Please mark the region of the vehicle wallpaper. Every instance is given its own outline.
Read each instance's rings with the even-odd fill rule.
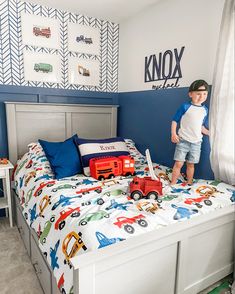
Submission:
[[[16,0],[0,1],[0,33],[1,37],[0,48],[0,84],[6,85],[10,85],[53,88],[109,92],[117,92],[118,88],[118,52],[119,30],[119,25],[108,21],[68,12]],[[21,14],[26,13],[58,20],[59,22],[59,40],[60,44],[59,49],[52,49],[36,46],[23,45],[22,40]],[[61,78],[61,83],[50,82],[26,81],[24,75],[24,60],[23,51],[25,50],[30,53],[49,53],[60,58]],[[68,23],[78,24],[98,29],[100,33],[100,54],[95,55],[82,53],[72,52],[68,50]],[[73,84],[69,84],[68,63],[68,57],[74,57],[83,58],[86,60],[98,61],[100,65],[99,70],[100,76],[99,85],[94,86]],[[50,32],[41,30],[40,34],[50,38]],[[34,34],[37,34],[35,30]]]
[[[72,293],[73,287],[73,271],[70,258],[84,253],[102,248],[141,234],[145,238],[144,233],[161,228],[196,217],[235,203],[235,188],[218,181],[197,180],[192,186],[185,185],[183,175],[178,181],[177,185],[169,186],[169,177],[171,177],[171,169],[158,164],[153,164],[155,174],[159,176],[163,187],[163,193],[160,193],[157,199],[145,197],[135,201],[131,197],[129,185],[133,177],[118,177],[102,181],[98,181],[91,177],[79,175],[59,180],[55,180],[48,161],[39,143],[29,145],[29,151],[19,160],[14,172],[15,186],[23,211],[24,216],[29,226],[37,232],[39,246],[46,258],[56,278],[58,287],[62,293]],[[141,155],[132,143],[127,141],[127,145],[131,155],[135,160],[135,176],[141,177],[148,176],[149,171],[145,157]]]

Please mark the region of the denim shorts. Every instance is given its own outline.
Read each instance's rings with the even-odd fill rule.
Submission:
[[[201,144],[202,142],[191,143],[181,138],[180,137],[180,142],[176,144],[176,146],[174,156],[174,160],[183,162],[186,161],[190,163],[198,163],[200,159],[201,148]]]

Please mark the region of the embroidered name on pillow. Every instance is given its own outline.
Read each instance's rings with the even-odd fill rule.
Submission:
[[[117,138],[101,139],[100,140],[94,139],[95,140],[78,138],[77,141],[81,157],[83,168],[84,174],[88,176],[90,175],[89,163],[90,159],[110,156],[114,156],[129,155],[129,152],[124,140],[119,137],[115,137]]]
[[[109,151],[116,150],[115,146],[103,146],[101,145],[100,147],[101,151]]]

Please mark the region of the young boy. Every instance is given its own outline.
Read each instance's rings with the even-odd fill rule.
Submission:
[[[183,103],[176,113],[173,119],[171,129],[171,141],[176,144],[175,152],[174,157],[175,163],[173,167],[171,185],[176,184],[178,178],[182,167],[186,160],[186,168],[187,184],[191,185],[193,181],[194,171],[194,164],[199,162],[201,150],[202,134],[209,135],[209,130],[204,127],[205,122],[208,114],[208,110],[206,106],[202,105],[206,100],[208,95],[209,85],[203,80],[196,80],[190,85],[189,90],[189,96],[192,100],[189,102]],[[180,121],[180,127],[177,135],[177,125]]]

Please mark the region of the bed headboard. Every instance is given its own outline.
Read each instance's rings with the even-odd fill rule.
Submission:
[[[117,120],[117,105],[95,105],[73,104],[60,104],[38,103],[27,103],[5,102],[7,119],[8,144],[9,152],[9,158],[12,163],[15,163],[20,156],[27,152],[27,145],[32,142],[37,142],[38,138],[50,141],[62,141],[76,133],[81,137],[86,138],[101,138],[116,137]]]

